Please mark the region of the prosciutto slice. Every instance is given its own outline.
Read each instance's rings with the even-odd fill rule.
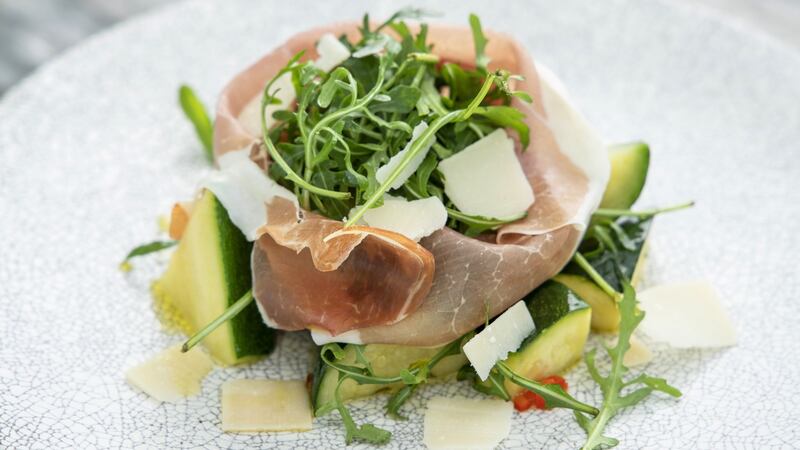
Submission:
[[[357,328],[395,323],[403,319],[417,309],[430,290],[434,271],[434,259],[431,253],[415,242],[397,233],[370,227],[355,226],[344,229],[342,222],[328,219],[312,213],[301,213],[292,202],[276,196],[268,206],[269,222],[260,230],[262,235],[255,244],[252,259],[255,277],[253,291],[263,317],[270,326],[288,330],[317,328],[334,335]]]
[[[504,226],[496,234],[473,239],[445,227],[420,242],[436,262],[429,291],[417,285],[423,270],[414,278],[416,267],[409,257],[378,258],[365,244],[382,240],[379,245],[397,249],[398,236],[375,237],[374,230],[359,227],[349,235],[345,251],[338,252],[340,265],[325,273],[329,278],[324,283],[303,285],[302,279],[319,279],[321,271],[308,250],[297,250],[297,245],[307,245],[304,239],[316,239],[316,246],[329,229],[307,230],[310,238],[297,231],[295,244],[275,237],[268,224],[253,251],[253,272],[255,294],[265,319],[272,326],[284,329],[310,328],[319,341],[332,341],[433,346],[452,341],[500,313],[556,273],[568,262],[579,242],[591,213],[599,203],[609,172],[605,147],[579,114],[569,108],[562,91],[542,82],[530,55],[508,35],[490,32],[487,53],[491,59],[490,69],[503,68],[526,77],[514,88],[526,91],[534,98],[533,104],[516,104],[525,114],[533,138],[526,152],[517,146],[517,155],[537,199],[523,220]],[[217,155],[251,144],[257,137],[247,133],[236,118],[241,109],[296,52],[305,49],[314,58],[314,43],[323,33],[346,34],[351,40],[358,39],[357,24],[351,23],[318,28],[299,34],[233,79],[223,92],[218,107],[215,128],[215,151]],[[475,60],[469,28],[433,25],[427,35],[441,59],[471,66]],[[340,293],[361,281],[367,285],[357,296]],[[403,275],[389,284],[384,278],[398,271]],[[316,219],[320,226],[334,227],[323,219]],[[354,267],[368,269],[369,276],[356,271]],[[402,258],[408,266],[397,266]],[[377,311],[363,316],[364,310]],[[285,222],[286,231],[294,227]]]

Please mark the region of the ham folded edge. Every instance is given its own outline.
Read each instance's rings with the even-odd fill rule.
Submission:
[[[552,78],[543,82],[531,57],[517,41],[505,34],[487,32],[490,69],[502,68],[525,77],[514,88],[528,92],[534,100],[531,104],[515,101],[514,106],[524,112],[531,131],[531,143],[525,151],[517,146],[517,155],[537,199],[524,219],[504,226],[492,237],[470,238],[446,227],[423,239],[419,245],[395,233],[362,227],[338,238],[325,240],[324,235],[342,228],[340,223],[305,212],[306,219],[293,223],[267,224],[253,251],[254,293],[265,321],[272,327],[290,330],[309,328],[319,344],[327,341],[433,346],[450,342],[496,316],[562,269],[572,256],[607,183],[609,168],[605,147],[580,114],[569,106],[565,93]],[[215,155],[251,145],[259,137],[249,134],[237,119],[241,110],[298,51],[305,50],[304,58],[315,58],[314,44],[324,33],[345,34],[353,41],[359,37],[356,23],[342,23],[302,32],[235,77],[222,92],[218,105],[215,126]],[[444,60],[470,66],[474,60],[471,31],[465,27],[430,25],[428,36],[434,52]],[[327,251],[334,264],[321,268],[312,253]],[[290,245],[285,238],[288,233],[296,238]],[[315,232],[308,226],[321,226]]]

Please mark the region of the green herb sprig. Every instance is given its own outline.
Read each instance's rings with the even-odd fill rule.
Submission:
[[[611,367],[607,376],[601,375],[596,365],[596,348],[585,354],[585,363],[592,378],[600,386],[604,399],[598,415],[591,419],[581,412],[575,411],[574,415],[578,423],[588,434],[582,449],[591,450],[616,446],[619,442],[617,439],[605,436],[603,432],[608,423],[620,410],[637,404],[655,391],[662,392],[674,397],[681,397],[681,392],[663,379],[643,374],[626,381],[623,376],[629,371],[623,362],[624,355],[630,347],[630,339],[634,331],[646,314],[637,308],[636,292],[626,280],[623,284],[623,295],[619,303],[620,315],[619,337],[615,347],[604,346],[611,360]]]
[[[379,376],[375,374],[368,360],[363,353],[363,346],[357,345],[351,345],[355,352],[355,364],[349,364],[342,362],[345,356],[345,352],[339,344],[327,344],[320,349],[320,360],[331,369],[337,371],[339,375],[333,401],[319,407],[315,412],[315,416],[321,416],[335,410],[339,411],[345,430],[346,443],[350,444],[354,439],[374,444],[382,444],[388,441],[391,436],[390,432],[370,424],[359,425],[355,423],[341,397],[340,390],[344,381],[350,379],[359,384],[368,384],[387,385],[404,384],[390,398],[387,404],[387,412],[394,417],[401,419],[405,418],[400,412],[400,408],[412,395],[420,385],[425,383],[431,370],[445,357],[460,353],[463,339],[458,339],[442,348],[428,360],[420,361],[392,376]]]

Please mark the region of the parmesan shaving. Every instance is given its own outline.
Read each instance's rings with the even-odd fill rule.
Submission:
[[[468,341],[463,348],[464,353],[481,379],[486,380],[491,370],[497,362],[505,359],[509,353],[517,350],[524,339],[528,337],[535,329],[535,325],[524,301],[519,301],[496,319],[487,327]]]
[[[534,194],[532,189],[514,150],[514,144],[504,129],[497,129],[488,135],[468,146],[463,150],[441,161],[437,168],[444,176],[445,192],[459,210],[465,214],[500,219],[506,219],[516,217],[525,212],[534,203]]]
[[[257,379],[239,379],[227,381],[222,387],[222,429],[226,432],[294,431],[307,431],[312,429],[312,410],[305,382],[300,380],[288,381]]]
[[[423,443],[431,450],[446,450],[467,449],[471,450],[488,449],[493,449],[505,439],[510,432],[513,409],[511,403],[495,399],[469,399],[461,397],[434,397],[428,402],[424,420],[424,432]]]
[[[708,281],[696,281],[657,286],[638,293],[639,307],[646,312],[645,317],[640,326],[641,331],[655,341],[667,343],[675,348],[707,348],[731,346],[736,344],[736,333],[714,287]]]
[[[174,402],[199,393],[202,379],[213,369],[213,363],[209,356],[196,346],[187,353],[182,353],[180,344],[163,351],[147,361],[129,370],[126,374],[126,380],[132,385],[140,389],[150,396],[157,400],[165,402]]]
[[[396,197],[385,195],[383,205],[379,207],[368,209],[362,217],[361,221],[372,227],[379,228],[402,234],[412,240],[417,241],[444,227],[448,217],[446,208],[438,197],[431,197],[409,201],[401,197]]]
[[[411,146],[428,127],[427,123],[422,122],[413,129],[411,138],[402,150],[390,158],[389,162],[377,169],[376,178],[379,183],[384,183],[391,173],[398,167],[402,160],[409,151]],[[435,139],[432,138],[424,143],[423,147],[414,157],[390,186],[393,189],[398,189],[414,174],[424,160]]]

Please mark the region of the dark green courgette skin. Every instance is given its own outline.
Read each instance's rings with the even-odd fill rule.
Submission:
[[[327,365],[322,360],[319,353],[322,347],[316,347],[317,351],[314,368],[312,372],[311,401],[312,407],[316,416],[316,411],[321,405],[318,404],[318,398],[322,381],[327,370]]]
[[[553,280],[549,280],[536,289],[525,298],[526,305],[534,321],[535,329],[533,333],[524,340],[520,346],[520,351],[533,341],[545,330],[573,311],[590,307],[582,299],[566,286]]]
[[[232,223],[226,210],[219,200],[214,197],[216,223],[218,230],[227,290],[227,306],[231,305],[244,295],[252,286],[252,278],[250,266],[252,243],[248,242],[242,232]],[[253,302],[229,321],[235,350],[237,358],[269,354],[275,348],[275,330],[267,327],[261,317],[256,304]]]

